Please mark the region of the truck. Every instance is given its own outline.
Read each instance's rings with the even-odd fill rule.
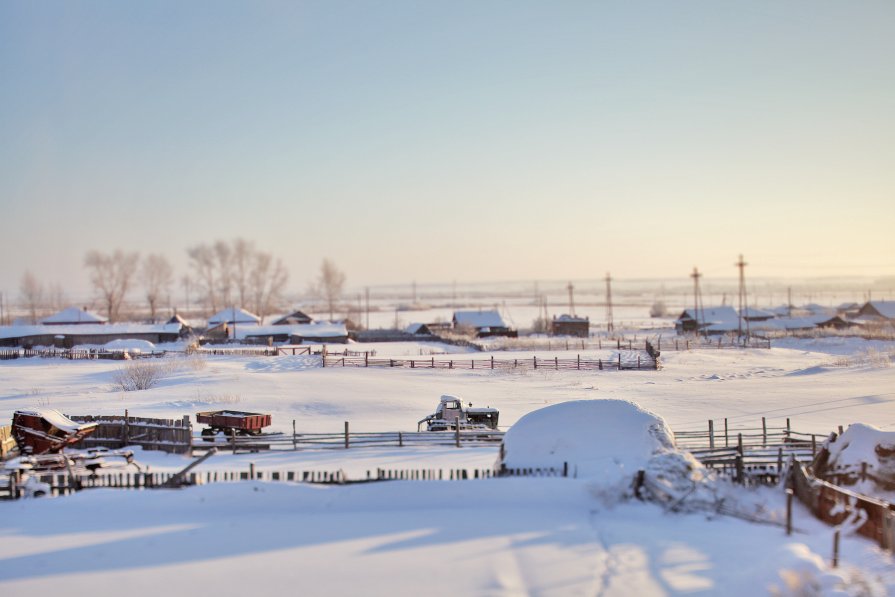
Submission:
[[[496,430],[498,425],[499,412],[497,408],[487,407],[473,408],[471,401],[465,409],[460,398],[453,395],[442,395],[435,413],[427,416],[418,422],[418,431],[420,431],[422,424],[426,423],[428,431],[471,430]]]

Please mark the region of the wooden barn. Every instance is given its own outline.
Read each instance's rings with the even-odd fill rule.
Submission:
[[[559,316],[554,316],[550,324],[550,335],[557,336],[569,336],[583,338],[589,337],[590,333],[590,327],[589,318],[564,314]]]

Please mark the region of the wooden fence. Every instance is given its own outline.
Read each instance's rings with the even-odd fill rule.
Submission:
[[[29,475],[34,478],[29,485],[32,496],[51,495],[67,495],[76,491],[93,488],[140,489],[169,488],[173,486],[200,485],[255,480],[255,481],[345,485],[350,484],[403,480],[424,481],[447,481],[476,480],[507,477],[568,477],[568,465],[561,468],[504,468],[497,470],[491,468],[409,469],[378,468],[374,470],[368,470],[362,475],[351,479],[343,470],[329,471],[312,470],[300,471],[259,471],[251,463],[248,470],[237,470],[190,472],[183,475],[171,472],[128,472],[89,474],[71,474],[60,472]],[[23,488],[23,481],[26,477],[23,473],[15,472],[8,475],[0,475],[0,499],[16,499],[29,494]]]
[[[708,421],[707,429],[695,431],[675,431],[676,446],[691,452],[703,465],[719,474],[746,485],[763,484],[776,484],[786,472],[791,460],[810,464],[818,450],[818,438],[825,437],[793,431],[788,418],[785,427],[770,428],[763,416],[760,427],[729,429],[727,418],[723,420],[723,429],[720,425],[716,431],[715,420]]]
[[[97,429],[74,446],[78,448],[104,447],[111,449],[120,449],[126,446],[139,446],[147,450],[155,450],[173,453],[190,453],[192,441],[192,427],[189,415],[185,415],[180,419],[160,419],[128,416],[127,411],[124,416],[117,415],[107,416],[75,415],[65,415],[76,422],[98,422]]]
[[[617,370],[658,370],[658,361],[646,354],[619,353],[616,359],[602,359],[582,358],[580,354],[573,358],[561,359],[557,357],[550,358],[538,357],[519,359],[497,359],[492,356],[486,359],[464,358],[375,358],[367,355],[354,357],[326,355],[323,360],[323,367],[372,367],[424,369],[471,370]]]
[[[790,469],[788,484],[798,499],[819,519],[832,525],[840,525],[856,518],[855,524],[860,522],[860,518],[865,518],[864,522],[856,528],[856,532],[877,542],[882,549],[895,550],[895,506],[884,501],[859,494],[814,477],[800,463],[794,462]]]
[[[589,338],[508,338],[499,343],[493,342],[485,343],[479,342],[473,344],[478,350],[489,351],[533,350],[556,351],[616,349],[614,350],[647,350],[646,345],[648,341],[658,351],[666,350],[723,349],[750,348],[770,348],[770,339],[754,336],[749,338],[723,335],[711,338],[692,336],[685,336],[666,338],[659,336],[642,337],[638,339],[636,335],[631,338],[620,337],[616,338],[593,337]]]
[[[16,443],[12,435],[12,426],[0,426],[0,461],[4,460],[11,451],[16,447]]]
[[[192,450],[194,454],[216,448],[220,451],[241,452],[253,452],[273,450],[344,449],[371,447],[453,446],[455,447],[493,445],[502,441],[505,432],[480,430],[474,431],[415,432],[350,432],[350,425],[346,422],[344,431],[340,433],[318,433],[266,434],[255,436],[243,436],[234,434],[230,436],[218,435],[213,437],[197,436],[193,439]]]
[[[157,358],[165,355],[167,351],[158,351],[144,352],[116,350],[92,349],[85,349],[81,350],[52,348],[48,349],[39,349],[12,348],[8,349],[0,349],[0,360],[12,360],[22,358],[60,358],[70,360],[93,360],[97,359],[108,360],[125,360],[137,358]]]

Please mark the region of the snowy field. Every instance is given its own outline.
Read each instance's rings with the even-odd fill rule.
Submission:
[[[895,594],[895,562],[864,538],[846,537],[842,547],[843,566],[828,569],[833,533],[798,506],[795,536],[787,537],[779,526],[703,514],[671,514],[654,505],[597,498],[596,480],[552,478],[421,482],[401,481],[341,487],[244,482],[196,487],[180,491],[85,491],[71,497],[0,503],[0,595],[24,595],[64,588],[75,594],[132,594],[192,595],[209,589],[222,596],[253,591],[293,590],[305,594],[636,595]],[[310,357],[220,357],[190,362],[173,361],[167,378],[150,391],[116,391],[113,380],[121,362],[36,359],[0,362],[0,420],[8,421],[16,408],[55,408],[70,414],[120,414],[176,418],[202,410],[231,409],[272,413],[274,430],[309,432],[339,432],[348,420],[353,431],[413,431],[421,418],[433,411],[440,394],[453,393],[476,405],[499,407],[502,429],[542,406],[580,399],[623,398],[662,416],[673,430],[705,429],[708,419],[728,419],[731,426],[783,425],[788,416],[796,430],[822,434],[855,421],[895,431],[895,369],[890,364],[895,345],[838,338],[822,340],[788,340],[769,350],[664,352],[660,371],[590,372],[537,370],[516,372],[316,368]],[[213,456],[204,466],[206,470],[247,469],[251,461],[260,470],[343,470],[352,477],[374,468],[492,467],[498,448],[428,447],[307,451]],[[780,489],[745,491],[725,488],[738,508],[766,521],[779,523],[785,505]],[[137,457],[154,470],[177,470],[189,461],[184,457],[142,452]],[[379,346],[381,356],[413,354],[432,345]],[[585,355],[611,359],[612,351],[590,351]],[[520,358],[564,353],[511,353]]]

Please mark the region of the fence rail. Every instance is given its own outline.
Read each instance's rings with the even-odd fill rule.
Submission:
[[[849,520],[860,522],[859,517],[866,517],[864,522],[856,528],[856,532],[877,542],[882,549],[895,550],[895,506],[884,501],[856,493],[812,476],[801,464],[796,462],[792,465],[788,479],[788,484],[798,499],[819,519],[831,525],[840,525]]]
[[[204,452],[216,447],[219,451],[244,452],[252,452],[273,450],[344,449],[371,447],[452,446],[456,447],[493,445],[502,441],[505,432],[480,430],[432,432],[351,432],[346,423],[346,431],[339,433],[314,433],[266,434],[255,436],[226,435],[222,434],[211,437],[194,435],[192,446],[193,453]]]
[[[165,472],[129,472],[90,474],[70,474],[63,472],[36,474],[25,474],[18,472],[8,475],[0,475],[0,499],[15,499],[26,496],[67,495],[80,490],[95,488],[109,488],[139,490],[178,486],[187,486],[255,480],[253,481],[343,485],[348,484],[403,480],[426,481],[455,481],[488,479],[502,477],[568,477],[568,464],[562,468],[502,468],[498,470],[491,468],[449,468],[403,469],[381,468],[366,470],[364,475],[350,478],[343,470],[329,471],[314,470],[260,471],[252,463],[248,470],[207,471],[183,473]]]
[[[464,370],[600,370],[658,370],[658,361],[645,354],[619,353],[616,359],[597,359],[576,357],[563,359],[556,357],[550,358],[536,357],[521,359],[498,359],[493,357],[485,359],[464,358],[373,358],[366,355],[353,357],[349,356],[324,356],[323,367],[372,367],[395,368]]]
[[[189,415],[185,415],[180,419],[160,419],[128,416],[126,410],[124,415],[99,416],[85,415],[65,415],[77,422],[97,422],[97,429],[74,446],[80,448],[103,447],[111,449],[119,449],[129,446],[139,446],[147,450],[154,450],[172,453],[190,453],[192,441],[192,427]]]

